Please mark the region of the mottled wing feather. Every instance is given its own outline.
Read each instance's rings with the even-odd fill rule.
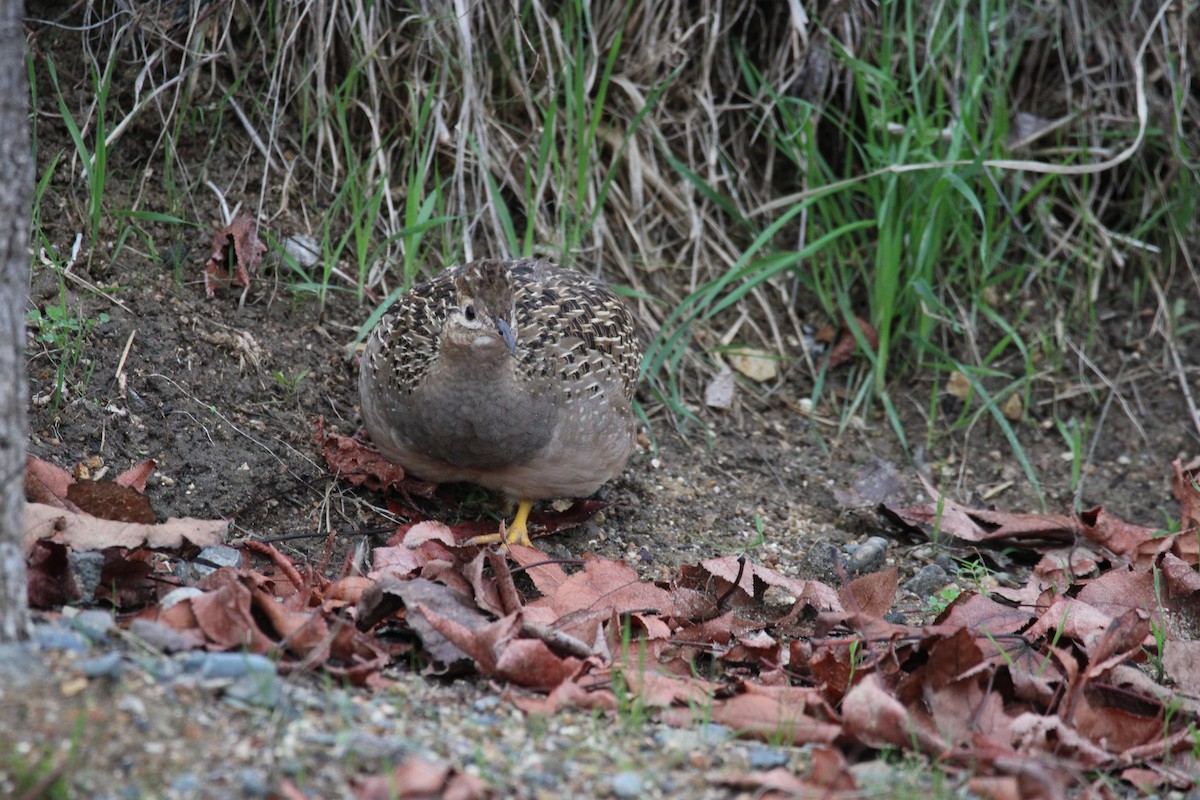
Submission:
[[[410,392],[421,382],[436,359],[441,332],[448,314],[457,302],[454,280],[461,267],[441,273],[429,281],[415,286],[399,299],[376,333],[384,340],[376,352],[376,359],[385,358],[390,361],[390,369],[397,388]],[[370,366],[377,372],[386,365],[377,362]]]
[[[512,273],[515,286],[518,327],[522,333],[522,346],[528,348],[522,363],[536,374],[556,378],[577,391],[597,390],[610,372],[616,374],[625,398],[632,398],[636,387],[642,354],[633,317],[618,296],[605,285],[576,272],[560,269],[545,261],[523,260],[513,264]]]

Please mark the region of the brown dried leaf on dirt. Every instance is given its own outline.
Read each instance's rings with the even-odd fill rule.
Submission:
[[[419,758],[411,758],[384,775],[372,776],[357,780],[355,788],[355,800],[482,800],[495,796],[482,779],[442,764],[434,764]]]
[[[100,550],[110,547],[138,548],[142,546],[169,549],[178,548],[186,544],[202,547],[219,543],[227,534],[229,522],[225,520],[206,520],[190,518],[172,518],[161,524],[142,524],[105,520],[38,503],[31,503],[27,505],[25,535],[25,553],[30,553],[36,541],[46,539],[69,546],[75,550]]]
[[[935,501],[925,505],[901,508],[885,505],[884,510],[894,521],[923,533],[929,538],[949,536],[962,541],[971,542],[1006,543],[1035,541],[1068,542],[1074,539],[1079,526],[1073,517],[1062,515],[1028,514],[969,508],[941,495],[925,481],[927,490]]]
[[[72,473],[35,456],[28,454],[24,486],[27,502],[39,503],[82,512],[106,519],[151,524],[157,521],[148,499],[144,495],[146,480],[157,466],[155,460],[148,460],[125,471],[113,481],[97,480],[78,480]]]
[[[157,461],[149,459],[124,471],[114,479],[115,483],[135,490],[144,494],[147,480],[157,466]]]
[[[586,561],[583,569],[578,571],[555,589],[553,594],[530,603],[531,607],[549,606],[560,617],[581,610],[599,612],[605,616],[628,613],[637,610],[650,610],[662,616],[674,616],[675,610],[671,592],[639,579],[635,570],[626,563],[603,558],[593,558]]]
[[[858,508],[878,505],[899,494],[905,489],[905,484],[898,470],[893,463],[879,458],[875,458],[859,467],[849,488],[835,487],[833,491],[834,497],[838,504],[845,508]]]
[[[85,513],[103,519],[124,522],[152,525],[157,521],[157,516],[152,507],[148,497],[136,490],[113,481],[101,480],[83,480],[69,484],[67,491],[67,499]]]
[[[58,466],[30,454],[27,458],[24,489],[27,502],[40,503],[75,510],[79,510],[67,501],[68,488],[75,479],[73,475]]]
[[[767,587],[774,587],[786,590],[800,605],[806,605],[820,611],[828,610],[841,611],[842,606],[835,590],[824,584],[814,580],[804,580],[788,577],[766,566],[755,564],[747,559],[741,562],[737,556],[725,556],[705,560],[697,567],[686,566],[681,569],[680,585],[701,590],[717,598],[725,597],[736,581],[741,592],[735,592],[730,600],[740,596],[744,601],[760,601]]]
[[[937,623],[944,627],[961,627],[980,636],[997,636],[1014,633],[1022,630],[1035,618],[1032,613],[1020,607],[1014,607],[998,602],[987,595],[965,592],[957,597],[937,619]]]
[[[843,607],[860,614],[881,618],[892,608],[898,583],[898,570],[894,567],[887,570],[860,576],[838,590],[838,597]]]
[[[878,332],[870,323],[858,316],[854,316],[852,321],[845,324],[836,343],[830,351],[828,363],[828,368],[832,369],[850,360],[858,349],[859,343],[853,332],[851,326],[856,327],[869,348],[873,350],[878,346]]]
[[[339,478],[357,486],[362,486],[375,491],[396,490],[406,496],[415,495],[428,498],[433,495],[437,485],[407,477],[401,467],[387,460],[373,447],[357,439],[326,431],[325,417],[321,415],[313,424],[312,440],[324,459],[330,471]]]
[[[1200,489],[1197,484],[1200,474],[1200,456],[1185,465],[1177,458],[1172,463],[1172,494],[1180,504],[1180,527],[1183,532],[1194,532],[1200,530]]]
[[[858,788],[850,772],[845,758],[840,750],[825,746],[817,746],[810,749],[811,768],[806,778],[801,778],[784,768],[748,773],[734,773],[723,776],[715,782],[719,785],[740,790],[753,791],[755,797],[764,800],[771,798],[825,798],[856,795]]]
[[[469,598],[440,583],[420,578],[402,580],[392,575],[383,575],[377,579],[374,587],[365,593],[356,613],[358,628],[368,630],[404,609],[403,622],[419,637],[431,662],[426,672],[437,674],[461,671],[472,654],[445,635],[442,629],[453,624],[455,632],[462,631],[460,639],[465,641],[490,623],[488,619]]]
[[[26,549],[27,595],[30,607],[42,609],[55,608],[78,600],[82,594],[76,583],[69,561],[69,547],[44,540],[34,542],[32,550]]]
[[[1163,535],[1157,529],[1131,524],[1097,508],[1083,512],[1077,517],[1067,515],[1018,513],[966,507],[942,495],[922,477],[926,490],[935,501],[926,505],[902,508],[883,505],[884,515],[897,523],[921,532],[929,538],[948,536],[967,542],[1045,547],[1047,543],[1070,543],[1077,547],[1079,538],[1085,539],[1110,551],[1118,558],[1148,568],[1158,554],[1172,550],[1185,559],[1193,558],[1197,548],[1190,543],[1190,537]],[[1053,576],[1049,563],[1045,573]]]
[[[248,213],[241,213],[227,225],[215,231],[210,257],[204,268],[204,279],[206,294],[209,299],[214,298],[218,288],[227,283],[233,286],[250,287],[250,271],[256,270],[267,248],[258,236],[258,226],[254,218]]]
[[[728,698],[714,700],[711,709],[711,720],[759,738],[796,746],[810,743],[831,744],[843,734],[843,728],[835,719],[819,691],[813,688],[793,686],[771,687],[744,680],[738,687],[738,693]]]
[[[1121,558],[1148,568],[1156,554],[1170,550],[1178,536],[1171,535],[1163,536],[1159,530],[1131,524],[1109,514],[1100,507],[1080,513],[1080,533],[1089,540],[1111,551]]]
[[[843,699],[841,710],[846,733],[861,742],[875,748],[896,747],[907,749],[915,744],[921,751],[931,755],[939,755],[947,752],[948,744],[936,733],[920,729],[906,707],[887,690],[878,675],[867,676],[853,686]]]
[[[1193,695],[1200,695],[1200,641],[1173,641],[1168,644],[1162,657],[1164,669],[1181,691]]]

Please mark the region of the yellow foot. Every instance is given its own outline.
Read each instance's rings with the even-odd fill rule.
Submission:
[[[466,545],[480,545],[500,543],[506,545],[517,544],[528,547],[533,546],[528,534],[527,524],[533,501],[528,499],[520,499],[517,512],[512,524],[506,528],[502,525],[500,531],[494,534],[487,534],[473,537],[462,544]]]

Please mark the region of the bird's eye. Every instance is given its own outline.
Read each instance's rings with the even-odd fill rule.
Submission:
[[[468,304],[464,307],[463,311],[464,315],[468,321],[473,321],[476,317],[476,313],[475,309],[473,305]]]

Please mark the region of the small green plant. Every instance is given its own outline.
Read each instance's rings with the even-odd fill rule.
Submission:
[[[60,768],[55,763],[54,752],[52,748],[47,747],[43,753],[31,753],[23,757],[15,754],[8,755],[6,763],[0,764],[0,784],[8,784],[14,791],[13,797],[37,797],[46,800],[66,800],[72,796],[70,784]],[[29,794],[36,789],[37,795]]]
[[[963,582],[985,597],[989,595],[992,581],[992,572],[982,560],[968,559],[956,559],[959,575]]]
[[[1080,483],[1086,450],[1087,424],[1079,422],[1078,418],[1072,417],[1065,422],[1057,416],[1054,421],[1060,435],[1068,447],[1071,459],[1071,473],[1070,486],[1073,493]]]
[[[286,399],[290,401],[295,398],[300,382],[309,375],[309,370],[305,369],[300,369],[293,372],[285,373],[280,370],[274,370],[270,373],[279,387],[284,391]]]
[[[961,595],[962,589],[956,585],[950,585],[943,588],[926,600],[925,611],[930,616],[935,617],[939,615],[956,599]]]
[[[647,668],[645,642],[640,640],[634,643],[631,620],[626,616],[622,621],[621,629],[620,660],[614,663],[612,670],[612,683],[617,705],[617,716],[626,730],[633,732],[641,730],[648,720],[648,713],[640,687],[641,680],[630,680],[630,656],[636,647],[636,679],[644,675]]]
[[[84,344],[87,336],[96,325],[108,322],[108,313],[100,312],[94,317],[83,317],[81,311],[70,307],[67,302],[65,291],[61,287],[58,303],[48,305],[43,309],[34,308],[27,311],[28,325],[35,333],[35,341],[45,344],[47,354],[55,369],[55,381],[52,400],[55,408],[61,407],[68,384],[75,379],[77,371],[84,362],[83,355]],[[81,383],[86,384],[91,374],[90,366],[84,374]]]
[[[847,693],[853,686],[858,668],[862,662],[863,655],[862,641],[858,639],[853,639],[849,644],[849,651],[850,671],[847,680]]]
[[[1142,647],[1150,666],[1154,669],[1156,680],[1161,683],[1166,675],[1164,660],[1165,651],[1168,634],[1164,621],[1165,610],[1162,599],[1161,574],[1156,564],[1152,570],[1156,606],[1156,610],[1147,609],[1150,619],[1151,632],[1154,639],[1154,644],[1153,648]]]

